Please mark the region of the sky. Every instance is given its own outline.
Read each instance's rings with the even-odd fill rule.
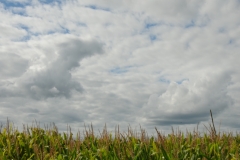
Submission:
[[[86,125],[92,124],[95,129],[102,129],[106,123],[108,130],[113,130],[118,124],[123,131],[129,126],[133,128],[143,127],[151,135],[154,131],[154,126],[165,133],[171,132],[171,127],[190,130],[207,125],[210,121],[210,109],[212,110],[217,129],[224,131],[240,131],[240,68],[240,0],[234,0],[195,0],[114,0],[0,0],[0,122],[4,124],[8,119],[13,122],[15,126],[21,128],[22,124],[30,124],[37,122],[44,124],[55,123],[60,131],[65,131],[68,124],[73,131],[80,130]]]

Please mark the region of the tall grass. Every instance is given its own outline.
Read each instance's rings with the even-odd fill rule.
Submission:
[[[240,134],[233,135],[233,133],[217,133],[215,129],[213,120],[208,129],[209,132],[202,135],[197,131],[189,132],[184,134],[180,131],[175,131],[173,130],[171,134],[165,135],[161,134],[156,127],[157,137],[148,136],[145,130],[141,128],[139,133],[135,132],[129,127],[127,132],[120,133],[119,127],[116,128],[114,135],[107,131],[107,127],[105,126],[99,136],[95,135],[92,125],[84,130],[81,135],[80,131],[74,136],[71,131],[70,126],[67,133],[60,133],[55,125],[50,128],[43,129],[38,126],[33,127],[24,126],[23,132],[19,132],[8,120],[6,126],[1,126],[0,139],[0,160],[7,160],[11,159],[22,160],[28,160],[32,159],[41,160],[93,160],[97,159],[116,160],[120,159],[125,160],[184,160],[229,160],[240,159],[239,155],[240,151]]]

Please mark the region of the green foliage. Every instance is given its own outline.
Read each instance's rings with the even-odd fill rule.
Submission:
[[[0,159],[5,160],[11,159],[22,160],[93,160],[141,160],[145,159],[152,160],[202,160],[230,160],[239,159],[240,147],[240,135],[236,134],[234,137],[232,133],[216,134],[215,130],[210,130],[210,133],[200,136],[199,132],[196,132],[184,134],[179,131],[166,136],[162,134],[155,128],[157,133],[157,137],[148,137],[145,131],[142,128],[140,134],[135,132],[130,127],[127,133],[120,133],[119,130],[115,132],[114,136],[104,128],[100,136],[95,136],[93,130],[92,126],[84,131],[84,136],[81,140],[79,132],[74,139],[70,127],[68,133],[59,133],[55,125],[50,129],[42,129],[39,127],[24,127],[24,131],[20,132],[16,129],[8,122],[6,126],[1,128],[0,133]]]

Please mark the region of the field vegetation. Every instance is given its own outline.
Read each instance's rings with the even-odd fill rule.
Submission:
[[[207,128],[208,132],[202,135],[197,131],[189,132],[184,134],[180,131],[172,131],[172,133],[167,135],[162,134],[156,127],[155,129],[158,136],[148,136],[144,129],[140,128],[140,132],[135,132],[129,127],[128,131],[121,133],[118,126],[113,134],[108,132],[106,126],[98,136],[94,134],[94,131],[92,125],[84,130],[80,135],[80,131],[74,136],[70,127],[67,133],[60,133],[55,125],[50,128],[43,129],[39,127],[32,127],[24,126],[21,132],[14,128],[12,124],[8,122],[6,126],[2,126],[0,131],[0,160],[31,160],[102,160],[100,159],[107,160],[229,160],[240,159],[240,134],[224,133],[216,132],[213,120],[212,121]]]

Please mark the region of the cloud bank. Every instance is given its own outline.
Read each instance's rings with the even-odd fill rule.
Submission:
[[[175,1],[171,0],[167,1],[159,0],[147,1],[125,0],[121,1],[89,0],[71,0],[67,1],[49,0],[9,0],[0,3],[0,31],[0,93],[0,121],[5,122],[7,117],[17,124],[30,123],[35,119],[43,123],[55,122],[63,131],[67,123],[75,130],[82,127],[84,123],[91,123],[97,128],[102,128],[106,122],[111,130],[118,124],[125,129],[129,124],[134,127],[140,124],[149,131],[157,127],[167,132],[171,130],[171,126],[183,128],[190,128],[199,123],[207,123],[209,119],[209,110],[212,109],[216,122],[221,122],[222,130],[239,130],[240,126],[237,122],[240,103],[240,67],[239,62],[240,36],[240,4],[239,0],[227,1],[220,0],[204,1],[189,1],[185,0]]]

